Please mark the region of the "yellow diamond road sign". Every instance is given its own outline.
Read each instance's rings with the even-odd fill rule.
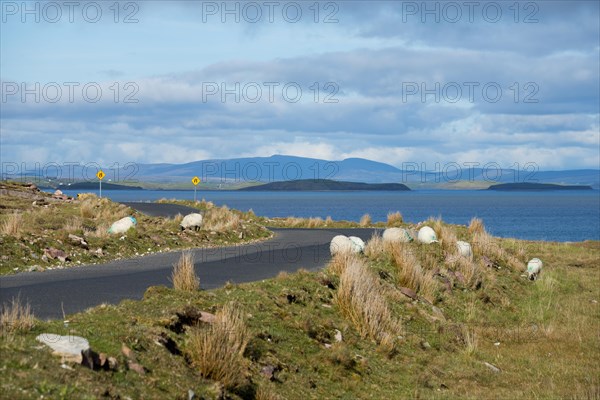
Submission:
[[[101,170],[99,170],[96,175],[99,180],[101,180],[107,175]]]
[[[195,175],[192,179],[192,183],[195,185],[198,185],[200,183],[200,179],[196,176]]]

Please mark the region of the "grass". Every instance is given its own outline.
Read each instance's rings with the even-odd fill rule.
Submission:
[[[398,211],[392,213],[388,213],[387,218],[387,226],[390,227],[396,227],[401,226],[403,222],[403,218],[402,214]]]
[[[13,194],[2,197],[2,207],[0,211],[0,249],[3,257],[0,261],[0,275],[35,269],[41,270],[77,266],[83,264],[92,264],[117,259],[134,257],[150,253],[234,244],[265,239],[272,235],[253,213],[245,213],[223,207],[215,207],[211,202],[182,202],[196,208],[205,215],[205,223],[200,231],[179,231],[180,217],[170,218],[151,217],[140,213],[126,206],[89,193],[80,194],[79,198],[69,202],[55,201],[48,193],[31,191],[26,185],[2,182],[0,187]],[[112,222],[129,215],[134,216],[138,222],[137,227],[122,235],[109,235],[108,230]],[[51,247],[65,251],[71,261],[66,263],[43,258],[44,249]],[[80,236],[88,243],[90,249],[84,249],[68,240],[68,233]],[[39,205],[32,205],[34,198],[38,199]]]
[[[32,329],[35,325],[35,318],[32,312],[29,304],[22,304],[20,298],[17,297],[16,299],[12,299],[11,304],[4,304],[0,313],[0,333],[4,336],[8,336],[17,333],[25,333]]]
[[[192,252],[183,252],[177,264],[174,265],[171,280],[175,289],[182,291],[194,291],[200,289],[200,280],[197,276],[194,267],[194,258]]]
[[[4,222],[2,223],[1,228],[1,233],[4,235],[11,236],[16,238],[20,237],[22,229],[23,221],[22,215],[18,213],[13,213],[8,215]]]
[[[363,338],[370,338],[390,352],[395,346],[397,339],[402,333],[402,324],[393,316],[382,287],[379,281],[368,269],[364,264],[356,260],[351,260],[340,274],[340,285],[335,297],[335,301],[342,315],[349,319]]]
[[[419,243],[385,244],[377,234],[368,241],[364,254],[338,255],[324,271],[281,273],[276,278],[239,285],[231,283],[220,289],[187,291],[164,287],[149,287],[141,301],[126,300],[117,305],[106,304],[67,317],[69,322],[34,320],[24,304],[3,309],[2,321],[31,321],[6,324],[13,333],[0,336],[0,388],[5,398],[187,398],[190,389],[201,399],[338,399],[425,398],[429,399],[532,398],[597,399],[600,393],[599,279],[600,242],[550,243],[495,238],[486,233],[481,220],[469,228],[430,221],[442,241],[428,246]],[[80,215],[80,203],[29,209],[31,202],[10,198],[1,210],[3,220],[16,210],[23,214],[22,240],[2,235],[2,250],[10,250],[11,262],[22,253],[15,252],[39,237],[27,226],[35,221],[37,230],[51,236],[51,228],[62,230],[66,221],[80,218],[91,247],[103,242],[108,252],[119,238],[94,238],[101,221]],[[150,219],[139,215],[140,227],[122,240],[129,246],[141,245],[147,236],[168,232],[152,239],[166,247],[178,240],[182,246],[203,243],[204,236],[232,239],[262,223],[262,218],[202,202],[186,202],[206,214],[215,209],[215,223],[226,224],[230,214],[239,216],[238,233],[203,231],[184,236],[177,232],[177,220]],[[73,363],[61,368],[61,361],[34,339],[43,332],[78,335],[87,338],[95,351],[118,358],[118,368],[110,371],[93,371]],[[544,269],[536,282],[526,280],[517,266],[533,256],[544,260]],[[453,258],[455,247],[448,244],[457,239],[473,244],[473,259]],[[125,344],[148,373],[141,375],[128,368],[126,358],[120,351]],[[118,206],[89,199],[96,216],[106,207],[118,213]],[[409,298],[400,290],[404,286],[417,291],[418,299]],[[212,324],[200,320],[201,311],[215,314]],[[498,367],[501,372],[493,372],[485,363]],[[485,266],[485,258],[491,259],[493,266]]]
[[[68,328],[60,321],[37,321],[31,329],[0,338],[0,369],[3,373],[0,388],[6,398],[93,398],[185,398],[191,388],[198,398],[334,399],[427,398],[445,399],[514,398],[596,398],[600,387],[600,339],[598,335],[600,290],[598,286],[600,242],[570,243],[519,242],[527,255],[540,257],[545,263],[540,279],[532,283],[508,268],[482,270],[481,287],[462,287],[456,281],[452,291],[438,291],[432,305],[400,295],[393,275],[396,266],[385,247],[375,257],[357,255],[349,265],[332,271],[285,273],[268,280],[206,291],[183,292],[163,287],[149,288],[141,301],[124,301],[118,305],[104,305],[68,317]],[[74,364],[69,371],[59,367],[61,360],[40,347],[34,338],[43,332],[86,336],[94,350],[117,358],[120,366],[114,371],[93,371]],[[441,248],[411,243],[409,247],[425,272],[438,267],[443,274],[448,269]],[[396,338],[394,351],[388,351],[373,337],[386,337],[376,331],[386,324],[373,325],[372,334],[367,326],[373,315],[401,323],[401,339]],[[217,315],[234,303],[238,324],[199,325],[193,318],[200,309]],[[221,348],[235,371],[231,380],[217,373],[220,360],[199,357],[212,339],[211,348]],[[130,370],[119,350],[125,343],[149,372],[142,376]],[[451,227],[462,241],[473,239],[464,227]],[[510,252],[514,243],[498,240],[498,244]],[[502,372],[494,374],[484,362],[497,366]],[[245,334],[228,336],[238,330],[230,326],[240,326]],[[270,378],[262,370],[271,367],[275,374]],[[220,339],[213,333],[225,325]],[[337,330],[343,335],[340,343],[334,337]],[[168,338],[174,344],[168,348],[162,345]],[[389,311],[376,311],[378,303]],[[360,297],[351,289],[360,286]],[[200,365],[214,365],[202,372]],[[227,341],[229,348],[219,347]],[[343,286],[340,273],[345,275]]]
[[[203,377],[217,381],[229,389],[235,389],[246,383],[246,362],[243,357],[249,338],[249,333],[244,321],[244,317],[239,307],[234,304],[227,304],[216,313],[214,322],[207,327],[194,326],[190,331],[186,347],[186,351],[194,367],[198,369]]]
[[[361,218],[359,222],[359,225],[362,227],[366,227],[372,224],[372,220],[370,215],[368,214],[364,214]]]

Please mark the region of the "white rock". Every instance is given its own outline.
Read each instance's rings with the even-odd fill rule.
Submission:
[[[400,228],[387,228],[383,233],[382,238],[384,242],[409,242],[413,240],[412,236],[410,234],[406,229]]]
[[[48,346],[53,350],[53,354],[56,355],[61,356],[67,360],[78,362],[81,360],[81,352],[89,349],[89,342],[83,337],[68,335],[70,336],[63,336],[51,333],[42,333],[36,337],[36,340]]]
[[[527,267],[527,271],[528,279],[532,280],[536,280],[543,267],[543,263],[540,259],[536,258],[533,258],[528,262]]]
[[[472,250],[471,245],[467,242],[461,241],[457,241],[456,244],[460,255],[467,258],[471,258],[472,256]]]
[[[431,227],[425,226],[421,228],[420,228],[418,232],[418,238],[419,242],[426,244],[437,243],[438,241],[437,237],[434,230]]]

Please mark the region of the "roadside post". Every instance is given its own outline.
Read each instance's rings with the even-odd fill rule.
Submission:
[[[107,175],[101,170],[99,170],[96,175],[99,181],[99,197],[102,198],[102,185],[101,185],[103,178]]]
[[[194,186],[194,202],[198,201],[197,200],[197,186],[200,182],[200,179],[196,176],[195,175],[192,179],[192,182]]]

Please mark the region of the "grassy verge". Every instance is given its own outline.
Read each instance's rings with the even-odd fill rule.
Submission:
[[[597,399],[600,394],[599,281],[600,242],[565,244],[501,240],[486,236],[484,227],[475,221],[470,230],[429,220],[441,239],[442,244],[388,244],[375,237],[368,244],[364,255],[339,255],[324,272],[284,274],[269,280],[208,291],[178,290],[161,287],[149,288],[142,301],[125,301],[116,306],[104,305],[68,317],[68,324],[58,321],[19,325],[26,329],[4,329],[0,341],[1,390],[7,398],[175,398],[186,399],[190,389],[200,398],[284,399],[511,398],[517,399],[546,398]],[[41,332],[80,335],[88,339],[94,350],[116,358],[118,366],[107,371],[93,371],[76,364],[64,364],[34,340]],[[521,276],[527,259],[535,256],[544,260],[544,269],[538,281],[529,281]],[[474,257],[458,262],[453,247],[447,244],[458,239],[474,243]],[[144,368],[140,371],[128,366],[132,357]]]
[[[0,275],[30,270],[40,270],[104,262],[114,259],[133,257],[155,252],[189,248],[227,245],[268,238],[272,234],[263,227],[254,215],[198,202],[192,205],[204,214],[204,223],[201,231],[188,230],[181,232],[179,226],[181,216],[169,219],[144,215],[128,207],[105,198],[101,199],[92,194],[85,194],[72,201],[56,200],[49,194],[30,189],[25,185],[14,183],[3,183],[0,188],[2,192],[0,214]],[[124,234],[109,234],[108,229],[113,222],[130,214],[137,219],[137,226]],[[64,251],[67,260],[54,259],[43,254],[46,247]],[[74,235],[85,240],[85,246],[68,236]]]

